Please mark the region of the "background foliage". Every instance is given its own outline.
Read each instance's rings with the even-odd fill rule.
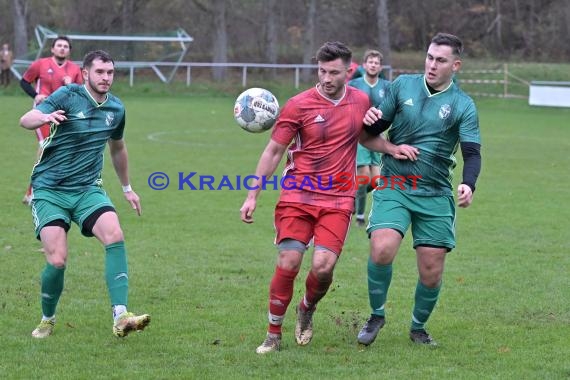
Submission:
[[[390,51],[424,50],[431,36],[437,31],[446,31],[457,34],[464,39],[467,54],[473,57],[492,57],[508,60],[518,59],[549,62],[561,62],[570,60],[570,45],[565,37],[570,34],[570,0],[409,0],[405,1],[369,0],[173,0],[166,2],[158,0],[137,1],[133,0],[0,0],[0,37],[14,45],[18,54],[23,55],[33,39],[33,29],[38,23],[59,31],[105,34],[139,33],[158,33],[182,27],[195,39],[187,59],[191,61],[218,62],[255,62],[292,63],[307,62],[316,48],[325,40],[341,40],[355,48],[380,47],[390,64]],[[387,25],[376,20],[385,20]]]

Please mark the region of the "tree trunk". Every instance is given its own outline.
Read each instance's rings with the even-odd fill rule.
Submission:
[[[315,53],[315,46],[314,40],[315,28],[316,6],[316,0],[310,0],[308,7],[307,14],[306,23],[306,27],[304,35],[303,54],[303,64],[311,64]],[[302,70],[302,80],[307,83],[314,74],[314,69],[307,68]]]
[[[26,18],[27,14],[27,10],[28,0],[12,0],[12,10],[14,34],[14,56],[18,58],[24,58],[28,50],[28,45],[27,22]]]
[[[267,62],[273,64],[277,63],[277,45],[278,41],[276,19],[274,11],[277,5],[277,0],[266,0],[264,3],[265,7],[264,11],[265,15],[264,19],[265,21],[266,35],[265,42],[266,56]],[[273,69],[269,71],[270,73],[270,77],[274,79],[276,76],[276,69]]]
[[[497,45],[498,43],[499,51],[502,52],[503,51],[502,30],[502,21],[501,4],[501,0],[496,0],[495,3],[496,3],[497,19],[496,31]]]
[[[227,63],[227,40],[226,17],[226,0],[215,0],[213,3],[214,7],[213,12],[214,20],[214,24],[213,28],[215,31],[213,51],[213,61],[217,63]],[[224,80],[226,73],[226,67],[213,67],[213,76],[214,80],[219,81]]]
[[[391,48],[390,43],[389,20],[388,7],[387,0],[377,0],[376,4],[377,24],[379,36],[378,40],[379,42],[379,48],[383,55],[383,65],[391,65]]]
[[[121,23],[122,35],[131,35],[133,31],[132,23],[134,18],[135,8],[134,0],[123,0],[122,4]],[[126,60],[134,60],[134,45],[127,42],[126,47],[125,56]]]

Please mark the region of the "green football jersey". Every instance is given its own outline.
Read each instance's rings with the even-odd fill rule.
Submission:
[[[42,144],[43,152],[33,169],[31,179],[33,189],[47,188],[58,190],[80,190],[95,185],[100,186],[105,146],[109,138],[116,140],[122,139],[125,123],[125,109],[121,101],[116,97],[109,93],[105,102],[98,104],[83,85],[73,84],[59,88],[36,108],[44,113],[51,113],[57,110],[63,110],[67,119],[58,126],[52,124],[50,135]]]
[[[473,100],[453,82],[446,89],[431,96],[422,73],[417,75],[400,75],[390,86],[380,108],[383,114],[382,119],[393,122],[388,132],[388,140],[397,145],[406,144],[418,148],[420,152],[417,161],[398,160],[389,155],[383,155],[382,175],[390,179],[402,176],[406,178],[405,190],[414,194],[427,196],[452,194],[453,169],[456,165],[455,155],[460,142],[481,143],[477,110]],[[417,180],[414,186],[413,179]],[[401,187],[396,186],[397,191]]]
[[[381,103],[386,93],[386,89],[390,86],[390,82],[386,80],[379,78],[377,82],[373,86],[365,80],[365,77],[360,77],[349,81],[348,85],[357,88],[367,93],[371,102],[371,105],[378,107]]]

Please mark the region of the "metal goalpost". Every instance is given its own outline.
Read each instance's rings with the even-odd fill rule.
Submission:
[[[100,49],[107,50],[112,54],[117,68],[128,68],[132,71],[136,68],[151,68],[162,82],[168,83],[172,80],[187,52],[193,39],[186,31],[181,28],[158,35],[112,35],[78,34],[60,32],[38,25],[35,29],[35,36],[39,47],[35,55],[35,59],[40,58],[47,47],[51,45],[50,41],[61,35],[65,35],[71,39],[74,51],[78,51],[77,46],[85,47],[81,53],[85,53],[89,50]],[[30,62],[18,60],[14,63],[26,64]],[[168,58],[168,66],[160,64]]]

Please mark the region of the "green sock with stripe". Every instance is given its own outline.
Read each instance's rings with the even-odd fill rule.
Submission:
[[[425,324],[428,320],[438,300],[441,284],[434,288],[429,288],[424,285],[418,279],[415,295],[415,301],[412,316],[411,330],[417,330],[424,329]]]
[[[384,307],[387,299],[387,294],[392,278],[392,264],[386,265],[381,265],[373,263],[369,257],[367,269],[368,273],[368,284],[369,300],[373,315],[385,316],[385,311]]]

